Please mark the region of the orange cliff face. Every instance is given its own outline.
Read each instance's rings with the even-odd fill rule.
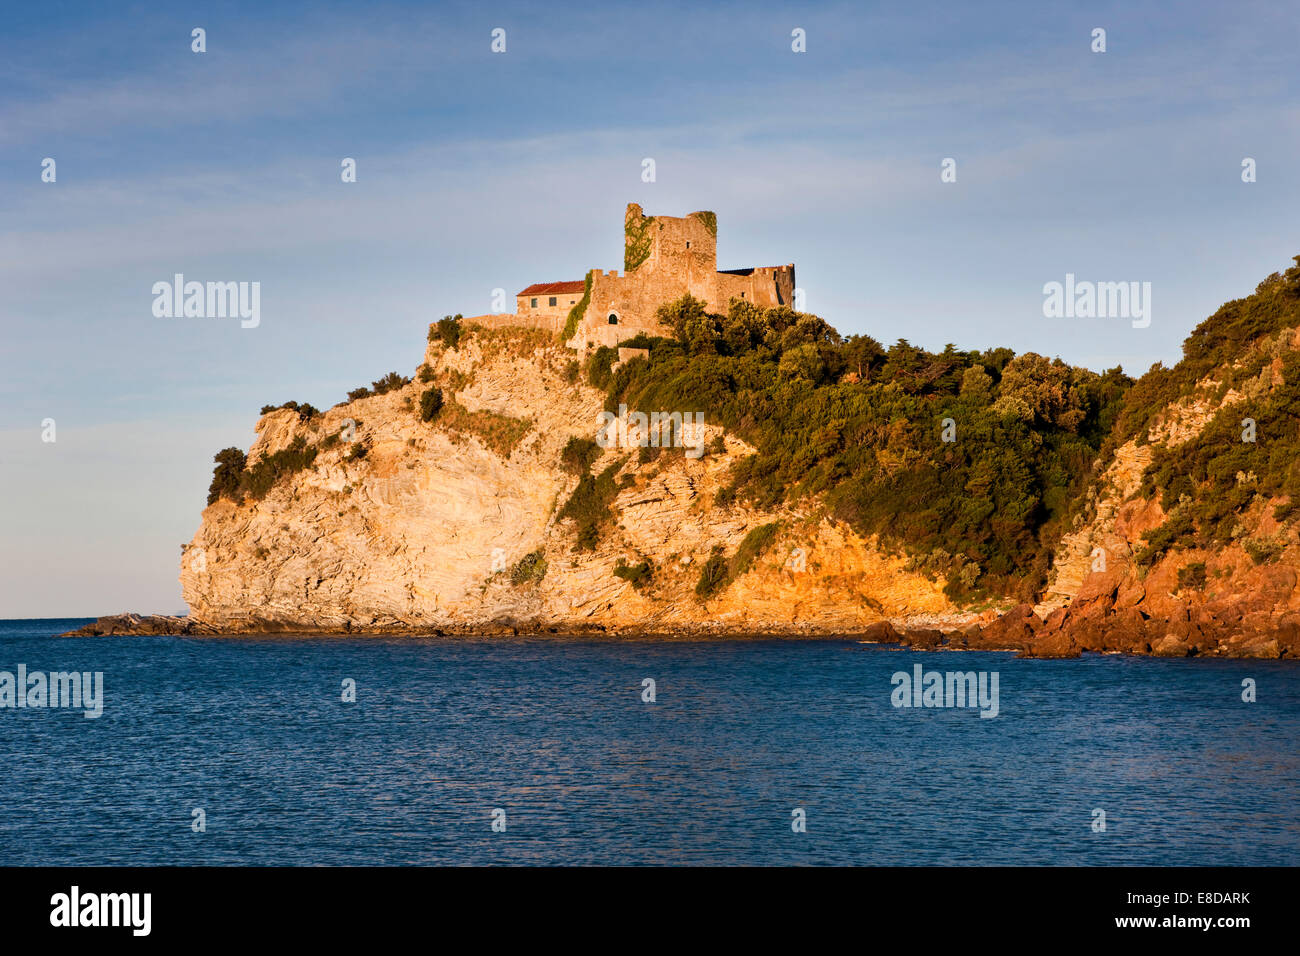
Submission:
[[[594,438],[600,425],[603,395],[566,375],[572,353],[539,331],[474,329],[453,350],[431,343],[424,357],[434,379],[336,407],[303,423],[294,411],[274,410],[261,418],[248,465],[301,439],[318,450],[312,466],[280,479],[262,499],[220,500],[203,511],[202,523],[182,557],[180,580],[198,630],[476,630],[503,626],[561,630],[840,633],[891,620],[903,626],[953,627],[973,621],[942,594],[942,583],[904,569],[906,562],[812,511],[761,511],[713,502],[735,460],[753,450],[706,423],[699,438],[710,450],[697,457],[669,448],[644,461],[639,448],[606,447],[590,470],[594,476],[613,466],[614,491],[594,549],[580,550],[576,522],[559,514],[580,480],[560,462],[570,437]],[[779,529],[748,567],[728,570],[726,584],[705,598],[695,592],[702,570],[716,551],[730,560],[752,530],[778,521]],[[442,387],[446,405],[432,422],[420,420],[420,396],[432,383]],[[649,581],[638,587],[615,569],[649,564]]]

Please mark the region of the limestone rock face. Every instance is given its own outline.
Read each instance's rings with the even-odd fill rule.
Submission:
[[[595,549],[579,550],[575,522],[559,515],[580,479],[561,465],[561,452],[571,437],[596,438],[603,396],[573,377],[572,354],[536,332],[474,330],[454,350],[432,343],[425,354],[425,374],[403,388],[337,406],[304,422],[290,409],[263,415],[249,454],[249,467],[301,439],[318,452],[311,466],[280,478],[264,497],[219,501],[204,510],[200,527],[182,557],[180,579],[195,625],[222,631],[468,631],[499,628],[624,631],[857,632],[885,620],[905,626],[953,626],[970,621],[942,594],[942,584],[904,569],[905,560],[812,513],[716,506],[714,499],[734,461],[753,450],[731,436],[699,458],[668,448],[644,461],[639,448],[606,448],[590,470],[595,474],[617,463],[618,488]],[[695,594],[702,568],[716,550],[731,558],[751,529],[780,521],[780,531],[750,567],[706,600]],[[431,423],[420,420],[420,393],[436,384],[447,403]],[[613,572],[620,562],[652,565],[651,579],[639,589]],[[539,581],[513,572],[521,560],[538,552],[546,563]],[[704,439],[713,440],[722,430],[706,424]]]

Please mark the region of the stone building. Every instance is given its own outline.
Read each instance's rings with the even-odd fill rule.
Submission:
[[[517,294],[517,313],[474,317],[467,320],[494,327],[511,325],[562,331],[574,309],[578,312],[576,330],[566,343],[579,351],[603,345],[612,347],[643,332],[658,336],[665,332],[656,321],[657,308],[688,293],[705,302],[709,312],[725,313],[732,298],[742,298],[765,308],[793,304],[795,281],[794,264],[718,271],[716,250],[717,218],[713,212],[701,211],[682,217],[646,216],[639,204],[629,203],[625,214],[624,270],[590,270],[584,280],[532,284]]]
[[[705,302],[710,312],[725,313],[732,298],[742,298],[764,307],[792,305],[795,283],[794,264],[721,271],[717,269],[717,217],[712,212],[694,212],[685,217],[646,216],[638,204],[630,203],[625,214],[624,272],[592,270],[589,302],[570,345],[580,349],[603,345],[612,346],[641,332],[664,334],[654,318],[657,308],[688,293]]]
[[[517,294],[517,316],[541,319],[551,319],[559,315],[561,322],[561,328],[570,311],[583,296],[585,284],[584,280],[532,284]]]

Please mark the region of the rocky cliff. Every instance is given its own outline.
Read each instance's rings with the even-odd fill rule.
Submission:
[[[604,396],[576,377],[571,353],[535,331],[470,329],[453,348],[436,341],[428,346],[419,379],[386,393],[351,401],[304,420],[295,409],[278,409],[261,416],[247,467],[295,445],[317,449],[311,465],[281,479],[262,498],[219,499],[204,510],[200,527],[183,554],[180,578],[194,625],[205,630],[413,631],[518,629],[561,630],[856,632],[883,621],[951,627],[977,619],[945,599],[940,583],[905,568],[908,563],[815,511],[714,507],[713,498],[735,460],[753,449],[705,424],[707,453],[693,459],[684,448],[607,448],[582,472],[593,475],[609,470],[615,488],[594,547],[579,547],[577,522],[559,515],[581,477],[560,460],[570,438],[590,439],[596,432]],[[420,396],[431,387],[441,388],[445,406],[429,423],[419,416]],[[711,560],[725,583],[712,596],[696,594],[703,569]],[[762,537],[764,547],[735,560],[748,534],[774,524]]]

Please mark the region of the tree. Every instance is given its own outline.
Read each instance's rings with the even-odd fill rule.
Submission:
[[[431,421],[439,412],[443,406],[444,402],[443,394],[440,388],[434,386],[424,391],[421,396],[420,403],[420,410],[421,420],[425,422]]]
[[[212,505],[223,496],[233,500],[238,500],[241,477],[246,467],[246,454],[237,447],[229,447],[218,452],[214,457],[215,466],[207,500],[207,505]]]

